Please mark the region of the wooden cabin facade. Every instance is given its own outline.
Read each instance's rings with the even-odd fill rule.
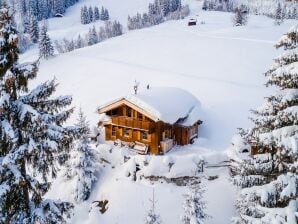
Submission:
[[[98,109],[98,113],[102,114],[105,113],[108,118],[103,124],[105,128],[105,139],[108,141],[115,141],[119,140],[126,143],[140,153],[163,154],[170,150],[175,145],[186,145],[191,143],[198,136],[199,126],[202,123],[199,119],[194,121],[191,125],[186,126],[181,122],[181,118],[177,117],[177,122],[172,124],[157,118],[154,114],[137,104],[126,98],[122,98]],[[187,118],[185,116],[182,120]]]

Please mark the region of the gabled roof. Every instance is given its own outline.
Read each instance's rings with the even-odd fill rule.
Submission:
[[[190,93],[182,89],[173,87],[160,87],[156,88],[152,88],[148,90],[145,90],[136,94],[132,94],[125,97],[119,98],[99,107],[98,110],[99,113],[104,113],[119,106],[124,104],[132,107],[136,107],[138,111],[149,117],[151,119],[155,121],[159,120],[169,124],[173,124],[177,122],[182,125],[189,126],[193,124],[199,120],[201,115],[201,105],[197,98]]]

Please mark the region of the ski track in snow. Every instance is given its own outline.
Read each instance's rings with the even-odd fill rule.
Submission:
[[[257,39],[250,38],[238,37],[230,37],[224,36],[208,35],[208,33],[206,34],[200,34],[196,32],[188,30],[176,29],[178,30],[187,32],[200,37],[207,38],[219,39],[230,40],[246,41],[253,42],[263,43],[267,44],[274,45],[276,41],[267,40]]]

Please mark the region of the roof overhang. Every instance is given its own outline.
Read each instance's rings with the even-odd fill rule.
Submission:
[[[122,98],[113,102],[98,108],[97,111],[100,114],[105,113],[109,111],[117,108],[120,106],[125,105],[130,107],[146,116],[156,122],[160,120],[159,118],[153,115],[147,111],[143,109],[136,105],[124,98]]]

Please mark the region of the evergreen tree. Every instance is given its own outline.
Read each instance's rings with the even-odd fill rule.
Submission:
[[[83,9],[84,23],[82,24],[87,24],[91,23],[88,9],[86,5],[83,7]]]
[[[109,19],[109,14],[108,10],[103,7],[101,8],[100,19],[104,21],[110,20]]]
[[[94,19],[95,21],[100,20],[100,14],[99,9],[96,5],[94,8]]]
[[[84,47],[84,44],[83,40],[80,35],[79,35],[76,41],[75,46],[76,49]]]
[[[235,26],[242,26],[247,24],[247,20],[248,20],[247,14],[244,9],[246,8],[242,5],[238,7],[237,7],[235,11],[235,16],[234,14],[233,22]]]
[[[151,207],[149,211],[148,212],[147,216],[145,220],[145,224],[160,224],[162,223],[161,220],[160,216],[157,212],[156,214],[156,210],[155,206],[156,206],[155,194],[153,189],[153,195],[151,200],[150,198],[151,206]]]
[[[278,3],[275,13],[274,18],[275,19],[275,23],[276,25],[280,25],[283,21],[282,8],[280,3]]]
[[[54,55],[54,49],[51,41],[49,36],[47,32],[47,26],[44,22],[41,28],[39,42],[39,54],[41,58],[47,59]]]
[[[64,0],[53,0],[53,7],[54,11],[53,9],[54,16],[57,14],[63,14],[65,11],[65,7]]]
[[[33,43],[37,43],[38,42],[39,34],[39,30],[37,18],[35,16],[31,15],[29,20],[28,33],[30,34],[31,40]]]
[[[119,23],[121,22],[115,21],[113,23],[113,36],[119,36],[123,34],[123,28],[121,24]]]
[[[86,22],[85,17],[86,19],[85,14],[84,7],[81,7],[81,12],[80,10],[81,14],[81,18],[80,16],[81,20],[81,24],[86,24]]]
[[[105,14],[104,18],[106,18],[103,20],[109,20],[109,18],[110,18],[108,9],[105,9]]]
[[[202,9],[204,10],[208,10],[209,9],[208,4],[209,6],[208,1],[209,0],[204,0],[203,2]]]
[[[167,16],[170,11],[170,1],[168,0],[163,0],[161,1],[160,2],[161,11],[163,15],[163,16]]]
[[[95,27],[94,25],[92,29],[89,29],[88,36],[88,46],[94,45],[94,44],[98,43],[98,37],[97,32]]]
[[[89,16],[89,21],[90,23],[94,21],[94,16],[93,9],[90,5],[88,12]]]
[[[205,212],[206,207],[206,203],[203,199],[203,191],[198,184],[194,186],[190,187],[189,192],[185,195],[184,196],[185,200],[183,204],[184,213],[182,217],[181,215],[181,220],[183,224],[203,224],[204,222],[208,217],[208,216]]]
[[[234,221],[236,223],[245,223],[249,224],[258,223],[268,223],[277,222],[283,224],[298,223],[297,214],[298,208],[298,177],[297,173],[298,167],[298,154],[297,150],[298,134],[298,74],[297,70],[298,56],[298,25],[290,29],[280,40],[275,47],[285,49],[285,52],[275,60],[274,66],[265,74],[268,79],[266,86],[273,86],[278,89],[277,93],[271,96],[267,97],[265,103],[258,109],[253,111],[254,116],[252,119],[254,126],[251,130],[240,130],[244,141],[250,144],[261,153],[254,156],[243,161],[238,166],[234,182],[243,188],[240,193],[237,203],[237,208],[240,214]]]
[[[298,16],[297,9],[295,6],[292,13],[292,18],[294,19],[298,19]]]
[[[2,37],[0,51],[0,57],[2,62],[0,66],[0,186],[0,217],[1,223],[9,223],[14,224],[65,223],[65,215],[67,215],[73,206],[69,203],[42,198],[50,188],[50,184],[48,180],[49,174],[53,178],[56,176],[57,162],[63,165],[68,151],[71,147],[76,132],[75,128],[65,127],[61,125],[68,119],[73,110],[62,110],[67,106],[71,104],[72,99],[68,96],[61,96],[54,99],[52,96],[56,89],[57,85],[54,80],[43,83],[31,91],[27,90],[29,81],[35,78],[37,74],[37,63],[29,64],[18,64],[18,51],[17,47],[18,37],[16,29],[12,25],[12,20],[6,8],[0,8],[0,36]],[[33,174],[27,170],[34,170]]]
[[[89,125],[84,114],[80,108],[79,115],[77,125],[80,130],[80,136],[77,143],[75,148],[73,151],[67,167],[66,173],[66,177],[69,179],[76,178],[76,184],[74,192],[75,193],[74,197],[76,202],[80,202],[88,199],[90,195],[92,188],[93,184],[98,180],[97,175],[99,171],[97,156],[96,151],[91,147],[90,134],[90,130]]]

